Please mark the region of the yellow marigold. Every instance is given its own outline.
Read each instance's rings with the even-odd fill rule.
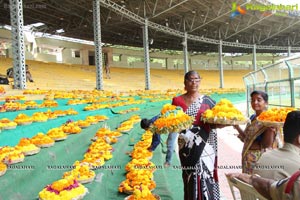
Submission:
[[[166,114],[168,111],[172,111],[176,109],[176,106],[174,105],[169,104],[165,104],[162,109],[161,112],[162,115]]]
[[[63,189],[68,187],[69,185],[69,181],[65,179],[61,179],[52,183],[51,187],[57,191],[62,191]]]
[[[261,113],[257,118],[257,119],[261,121],[276,122],[284,122],[288,113],[294,110],[296,110],[296,108],[289,107],[283,108],[282,108],[275,107]]]
[[[232,123],[230,122],[231,120],[233,124],[234,123],[237,121],[246,121],[246,119],[242,113],[237,109],[234,106],[229,100],[225,99],[222,99],[211,109],[206,110],[202,115],[202,120],[205,122],[225,123]]]

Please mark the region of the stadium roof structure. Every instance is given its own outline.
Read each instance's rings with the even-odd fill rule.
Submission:
[[[101,13],[101,39],[103,43],[114,45],[122,45],[138,47],[143,47],[143,29],[146,17],[148,20],[150,48],[164,50],[183,50],[183,36],[187,33],[189,52],[216,52],[221,39],[223,46],[223,52],[252,52],[253,45],[256,44],[256,52],[268,52],[272,53],[287,52],[290,45],[292,52],[300,51],[300,14],[297,4],[285,5],[276,5],[264,0],[251,1],[231,0],[99,0]],[[23,7],[24,25],[43,23],[38,26],[32,26],[32,31],[47,33],[92,41],[94,40],[93,19],[93,0],[23,0]],[[0,25],[10,25],[10,17],[9,0],[0,0]]]

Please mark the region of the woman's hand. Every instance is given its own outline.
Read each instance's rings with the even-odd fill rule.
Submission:
[[[276,140],[276,128],[274,127],[268,127],[264,133],[263,132],[263,137],[261,143],[262,147],[265,149],[272,149],[273,147],[273,145]]]
[[[237,130],[240,129],[239,125],[233,125],[233,128]]]
[[[233,128],[236,129],[239,134],[236,136],[242,141],[242,143],[245,137],[244,132],[240,127],[239,125],[233,125]]]
[[[152,149],[152,146],[151,146],[146,149],[150,152],[154,151]]]
[[[240,180],[249,184],[252,184],[252,179],[250,175],[242,173],[227,173],[229,174],[225,174],[229,179],[233,180],[233,178],[236,178]]]

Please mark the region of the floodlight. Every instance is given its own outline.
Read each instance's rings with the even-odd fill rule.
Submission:
[[[56,30],[56,33],[61,33],[65,32],[64,29],[60,29]]]
[[[45,25],[44,23],[40,22],[36,23],[34,23],[29,25],[29,26],[38,27]]]

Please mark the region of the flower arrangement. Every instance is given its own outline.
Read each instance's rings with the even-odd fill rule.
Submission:
[[[234,107],[234,106],[229,100],[225,99],[221,99],[212,109],[207,109],[202,115],[202,119],[204,122],[222,124],[232,125],[237,124],[244,124],[248,121],[240,111]]]
[[[25,100],[25,96],[21,95],[9,95],[11,96],[6,96],[5,99],[6,102],[10,102],[20,100]]]
[[[19,142],[16,146],[16,149],[21,151],[25,154],[23,155],[30,155],[37,154],[40,150],[40,148],[33,144],[29,138],[21,138]]]
[[[117,129],[118,131],[123,132],[127,132],[131,130],[133,128],[134,122],[129,120],[125,120],[127,121],[122,122]]]
[[[81,160],[81,163],[87,163],[91,169],[97,169],[99,167],[104,165],[105,163],[104,158],[89,157],[85,157],[85,158]]]
[[[100,123],[100,121],[104,121],[108,119],[108,117],[104,115],[96,115],[94,116]]]
[[[57,101],[53,100],[44,100],[42,104],[41,103],[41,107],[57,107],[58,105]]]
[[[36,89],[31,89],[33,90],[29,89],[27,89],[23,91],[23,94],[31,94],[40,95],[45,94],[48,92],[46,90]]]
[[[150,129],[153,133],[164,134],[166,134],[174,132],[179,132],[179,131],[190,127],[194,121],[194,118],[184,113],[181,107],[177,107],[173,105],[169,104],[165,104],[162,109],[159,117],[153,124]]]
[[[149,141],[151,143],[152,142],[152,138],[153,134],[151,131],[147,130],[146,130],[144,134],[143,134],[141,139],[143,140],[141,141]]]
[[[73,177],[72,178],[71,176],[66,178],[58,180],[49,185],[48,185],[40,192],[39,193],[39,199],[42,200],[66,200],[77,199],[81,199],[87,194],[88,190]]]
[[[52,112],[55,114],[57,115],[55,116],[65,116],[67,114],[66,111],[60,110],[56,110]]]
[[[99,110],[100,109],[109,108],[109,104],[92,104],[90,105],[89,105],[85,107],[84,108],[85,111]]]
[[[48,120],[48,117],[45,113],[41,112],[37,112],[32,115],[33,121],[38,122],[44,122]]]
[[[15,129],[17,125],[17,123],[8,119],[9,118],[3,118],[1,119],[0,120],[0,127],[3,129]]]
[[[3,112],[10,111],[25,110],[26,110],[27,106],[28,105],[22,104],[19,102],[5,102],[2,106],[2,108]]]
[[[2,161],[7,164],[13,164],[21,162],[23,162],[25,157],[23,152],[19,150],[14,147],[6,146],[0,148],[0,161]]]
[[[44,113],[48,118],[49,119],[53,119],[57,118],[57,114],[51,111],[52,110],[48,110],[45,112]]]
[[[85,120],[78,120],[77,122],[76,120],[76,125],[77,125],[81,128],[86,128],[90,126],[91,125],[90,122],[89,122]]]
[[[76,115],[79,113],[77,111],[72,108],[71,108],[67,110],[65,110],[66,115]]]
[[[96,117],[92,116],[87,116],[86,119],[86,121],[90,123],[91,124],[97,124],[98,123],[98,119]]]
[[[27,109],[35,109],[39,107],[39,105],[37,104],[38,103],[32,100],[28,101],[25,101],[24,103],[27,107]]]
[[[152,152],[148,150],[144,147],[135,147],[133,151],[131,152],[131,156],[133,159],[137,159],[144,158],[151,159],[153,156],[153,152]]]
[[[176,106],[174,105],[169,104],[165,104],[161,110],[161,114],[164,115],[168,112],[176,110]]]
[[[134,149],[138,148],[142,148],[146,149],[150,146],[152,141],[151,142],[152,138],[151,140],[147,140],[139,141],[134,145]]]
[[[113,151],[113,147],[109,144],[108,144],[104,138],[99,138],[93,142],[89,147],[89,149],[96,149],[100,151],[104,150],[107,151],[111,152]]]
[[[4,175],[6,172],[7,168],[6,164],[0,161],[0,176]]]
[[[70,99],[69,101],[68,99],[67,105],[74,105],[83,104],[87,103],[87,100],[83,99]]]
[[[51,137],[52,139],[56,141],[65,140],[67,138],[67,134],[63,131],[61,127],[57,127],[59,128],[54,128],[50,129],[47,133],[47,136]]]
[[[129,196],[126,200],[158,200],[161,198],[158,195],[154,194],[152,194],[148,187],[145,186],[145,185],[141,185],[139,186],[135,186],[133,192],[133,194]]]
[[[268,125],[272,126],[277,124],[278,125],[282,126],[285,121],[287,114],[292,111],[296,110],[296,108],[287,107],[283,108],[274,107],[266,111],[263,111],[257,118],[257,120],[268,126]]]
[[[52,138],[42,133],[39,133],[37,134],[31,138],[31,142],[35,145],[39,147],[45,147],[43,148],[53,146],[55,142]]]
[[[141,121],[141,119],[139,115],[134,115],[130,117],[129,120],[130,121],[134,122],[132,123],[137,123]]]
[[[67,91],[59,91],[54,94],[54,99],[70,99],[75,98],[75,94],[66,92]]]
[[[104,165],[106,160],[108,160],[112,158],[113,147],[109,144],[102,138],[99,138],[90,145],[88,149],[84,155],[84,159],[80,162],[85,162],[89,164],[89,166],[93,169],[100,166]]]
[[[129,162],[127,164],[125,167],[126,171],[132,171],[138,169],[149,170],[153,172],[154,170],[155,172],[156,166],[153,162],[152,162],[147,159],[143,158],[139,158],[141,159],[133,159]]]
[[[122,135],[120,132],[116,131],[111,131],[110,129],[103,127],[104,128],[100,128],[96,133],[93,139],[94,140],[96,140],[100,138],[104,139],[108,144],[112,143],[116,143],[118,141],[117,137],[123,136]]]
[[[87,151],[84,155],[84,158],[89,158],[104,159],[104,161],[111,159],[113,156],[111,152],[106,150],[93,149],[89,149],[88,152]]]
[[[79,182],[83,184],[86,183],[93,181],[93,180],[95,177],[95,172],[91,170],[88,164],[86,163],[81,163],[78,161],[77,160],[74,164],[75,168],[72,170],[64,173],[63,178],[70,177],[70,176],[73,177]]]
[[[139,169],[128,172],[126,175],[126,180],[122,181],[119,187],[119,191],[122,192],[129,193],[133,193],[135,186],[138,186],[143,185],[149,189],[150,190],[152,190],[156,187],[156,183],[152,180],[153,178],[153,173],[150,171],[148,170]]]
[[[77,134],[81,132],[81,128],[76,124],[77,123],[69,120],[66,123],[61,126],[61,128],[63,131],[64,132],[68,134]]]
[[[17,124],[22,125],[27,125],[32,123],[33,119],[34,118],[30,117],[27,115],[23,113],[19,113],[21,114],[18,114],[14,120]]]

